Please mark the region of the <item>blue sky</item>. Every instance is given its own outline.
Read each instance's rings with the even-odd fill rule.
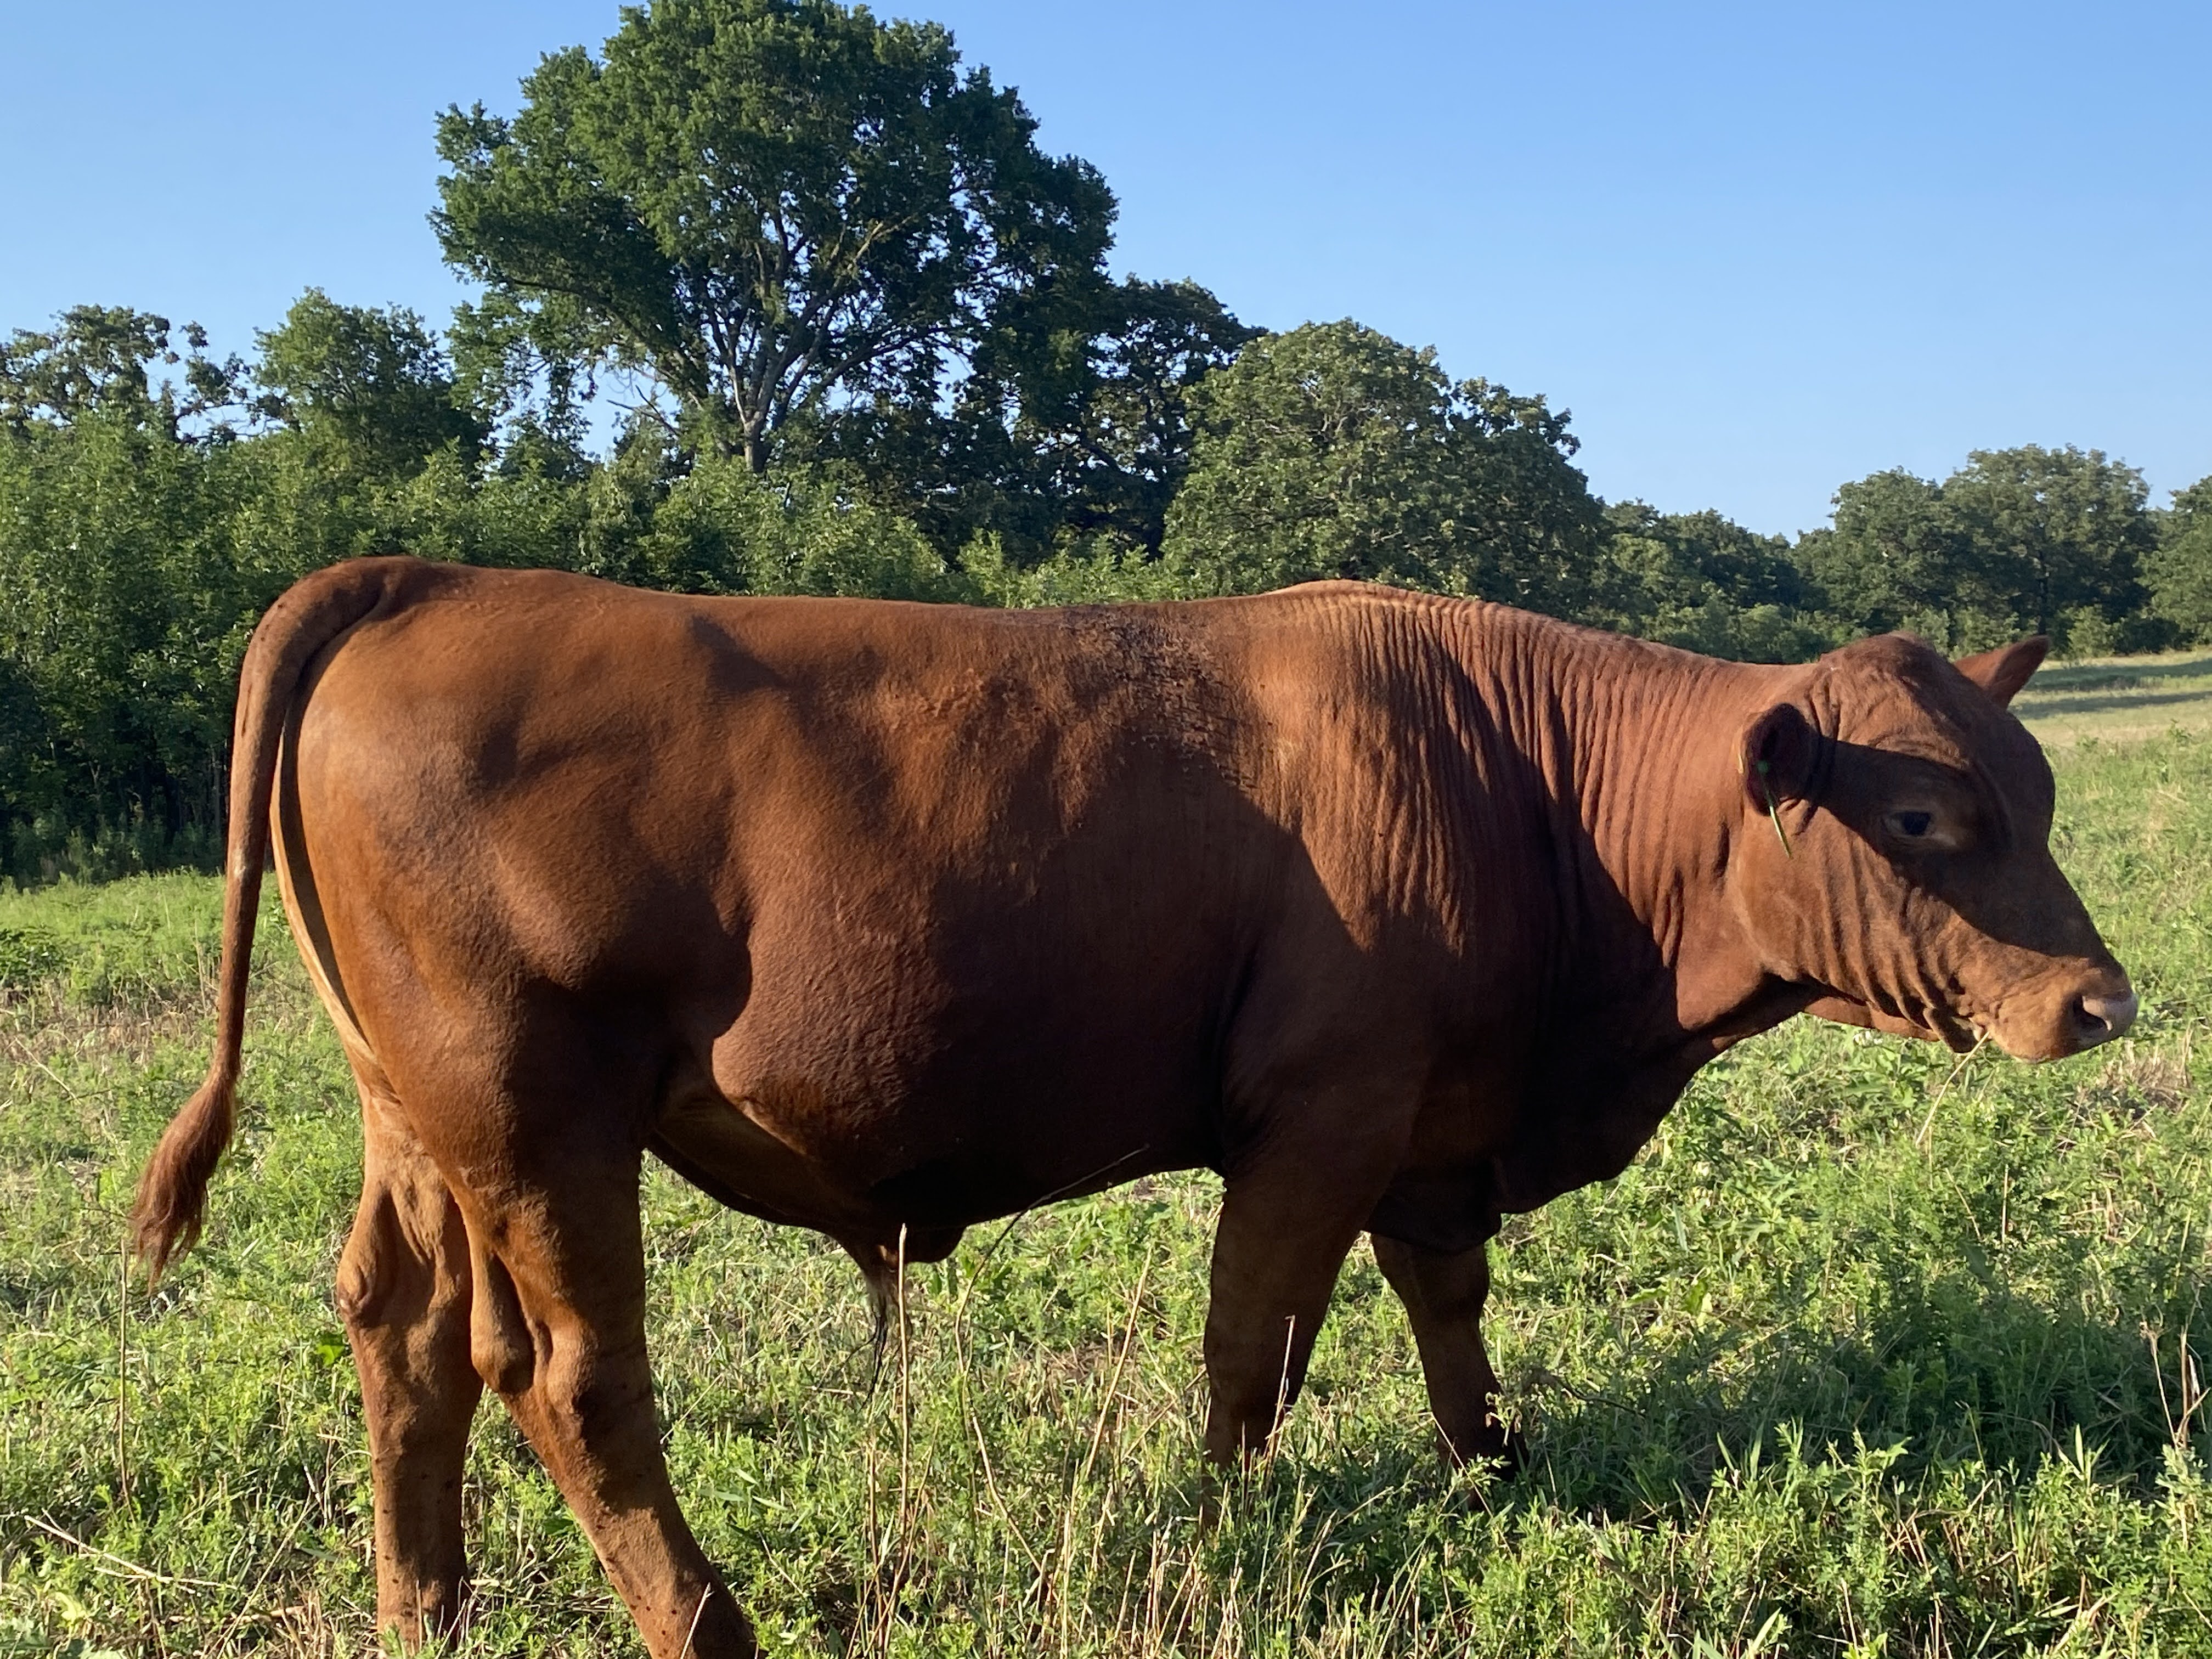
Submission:
[[[2144,469],[2154,497],[2212,471],[2212,7],[2203,4],[1393,4],[1359,9],[1156,0],[936,0],[880,9],[948,23],[966,56],[1021,89],[1048,148],[1097,163],[1122,204],[1117,266],[1149,276],[1197,278],[1249,320],[1273,327],[1349,315],[1438,353],[1454,375],[1484,375],[1571,409],[1594,487],[1675,511],[1713,506],[1759,529],[1791,532],[1822,522],[1837,483],[1891,465],[1940,477],[1975,449],[2032,442],[2097,447]],[[0,329],[39,325],[70,302],[128,304],[208,325],[219,348],[242,350],[311,283],[349,303],[407,303],[438,321],[462,291],[442,267],[423,216],[434,201],[434,112],[452,101],[507,108],[540,52],[611,33],[613,4],[386,1],[374,8],[0,3]]]

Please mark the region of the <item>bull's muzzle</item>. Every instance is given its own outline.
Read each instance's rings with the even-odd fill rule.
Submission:
[[[2058,977],[2005,1000],[1989,1032],[2015,1059],[2044,1062],[2075,1054],[2121,1036],[2130,1028],[2138,1011],[2138,999],[2124,974],[2115,966]]]

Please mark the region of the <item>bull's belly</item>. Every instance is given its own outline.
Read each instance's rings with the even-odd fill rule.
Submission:
[[[902,930],[854,903],[808,930],[781,921],[753,930],[749,994],[732,1022],[710,1033],[708,1008],[687,1019],[692,1061],[667,1087],[660,1133],[679,1157],[770,1218],[896,1235],[897,1226],[963,1226],[1152,1173],[1216,1161],[1221,1081],[1204,1011],[1212,1005],[1203,933],[1172,951],[1142,948],[1096,920],[1023,913],[925,918]]]
[[[879,1140],[864,1136],[830,1149],[780,1127],[757,1099],[727,1099],[703,1091],[671,1101],[654,1125],[654,1150],[685,1179],[746,1214],[840,1237],[890,1239],[902,1228],[959,1228],[1176,1168],[1191,1168],[1211,1159],[1206,1137],[1198,1121],[1172,1121],[1172,1114],[1126,1115],[1116,1122],[1037,1109],[1024,1130],[1009,1130],[1002,1121],[954,1125],[918,1106],[884,1116]]]
[[[673,1167],[741,1210],[828,1231],[895,1237],[900,1225],[955,1229],[1158,1172],[1217,1160],[1219,1085],[1186,1025],[1150,1006],[1101,1008],[1096,988],[1048,985],[1045,995],[1007,995],[979,984],[957,998],[919,1000],[869,983],[869,995],[842,995],[817,975],[809,998],[786,998],[769,988],[672,1079],[657,1118],[657,1135]]]

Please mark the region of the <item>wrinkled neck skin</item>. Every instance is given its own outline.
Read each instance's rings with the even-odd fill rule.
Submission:
[[[1747,725],[1773,702],[1803,696],[1819,670],[1736,665],[1485,606],[1471,610],[1457,653],[1494,726],[1480,738],[1477,767],[1499,780],[1516,769],[1530,781],[1549,894],[1522,895],[1522,902],[1548,903],[1541,970],[1526,988],[1529,1042],[1515,1146],[1496,1163],[1499,1206],[1519,1211],[1626,1166],[1698,1068],[1735,1042],[1780,1024],[1821,993],[1770,974],[1745,926],[1728,878],[1742,835],[1774,833],[1771,823],[1747,813],[1737,749]]]

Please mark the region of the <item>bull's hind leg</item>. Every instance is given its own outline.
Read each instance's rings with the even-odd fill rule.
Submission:
[[[364,1187],[353,1229],[339,1263],[336,1295],[360,1376],[373,1472],[379,1627],[397,1633],[407,1649],[452,1630],[460,1618],[465,1586],[461,1492],[467,1436],[481,1389],[469,1352],[471,1281],[465,1231],[448,1188],[387,1097],[364,1085]]]
[[[726,1659],[755,1652],[750,1626],[688,1529],[667,1480],[645,1342],[645,1286],[636,1149],[591,1148],[583,1134],[558,1142],[558,1167],[542,1156],[501,1192],[471,1199],[477,1293],[471,1343],[477,1367],[506,1402],[580,1521],[656,1659]]]
[[[1516,1468],[1524,1459],[1519,1437],[1506,1430],[1498,1413],[1498,1383],[1479,1324],[1491,1281],[1486,1244],[1450,1255],[1438,1254],[1376,1234],[1371,1240],[1378,1265],[1407,1310],[1422,1364],[1429,1398],[1448,1456],[1457,1462],[1498,1459]]]

